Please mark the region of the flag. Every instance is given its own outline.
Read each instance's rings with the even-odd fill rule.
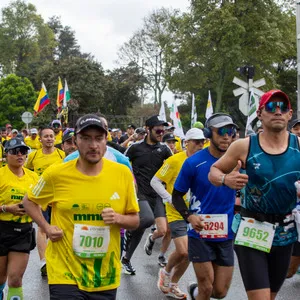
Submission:
[[[180,116],[177,107],[176,103],[176,99],[174,97],[171,108],[170,109],[170,117],[173,122],[175,128],[174,133],[177,136],[183,139],[185,136],[183,132],[182,123],[181,125]]]
[[[43,82],[42,81],[42,86],[37,100],[34,106],[34,113],[35,115],[43,110],[50,102],[47,92],[46,88]]]
[[[256,113],[258,106],[258,98],[254,95],[253,91],[251,91],[250,96],[248,102],[248,116],[245,130],[245,134],[247,134],[248,131],[252,131],[252,123],[255,119],[257,117],[257,113]]]
[[[191,118],[191,128],[192,128],[194,123],[197,122],[197,115],[195,101],[195,97],[193,93],[192,96],[192,103]]]
[[[57,106],[59,110],[61,108],[64,95],[64,92],[62,84],[60,77],[59,76],[58,84],[57,99]]]
[[[207,120],[213,113],[213,109],[211,95],[210,91],[209,89],[208,100],[206,110],[205,116]]]
[[[70,91],[69,91],[66,79],[65,78],[64,94],[63,101],[63,105],[61,105],[65,108],[67,107],[67,103],[69,102],[71,97],[70,96]]]
[[[159,119],[164,121],[166,122],[167,120],[166,119],[165,106],[164,101],[161,101],[161,107],[159,113]]]

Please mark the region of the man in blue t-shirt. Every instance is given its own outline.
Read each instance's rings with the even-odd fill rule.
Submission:
[[[211,116],[206,122],[206,127],[204,130],[205,137],[210,139],[210,146],[196,153],[185,161],[175,183],[172,198],[173,204],[183,217],[188,223],[188,249],[189,259],[193,264],[197,279],[198,287],[197,284],[190,284],[189,291],[192,299],[210,299],[210,297],[219,298],[225,297],[229,288],[232,277],[234,260],[233,249],[233,233],[231,229],[231,225],[234,211],[235,195],[235,191],[225,186],[220,187],[216,187],[209,182],[208,175],[210,168],[226,151],[232,141],[236,126],[228,114],[218,113]],[[188,210],[186,206],[183,197],[188,191],[189,189],[191,193]]]

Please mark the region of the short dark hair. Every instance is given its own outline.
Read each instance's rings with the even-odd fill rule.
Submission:
[[[49,129],[53,131],[54,134],[54,132],[53,127],[49,126],[43,126],[45,127],[41,127],[40,126],[39,131],[40,136],[42,136],[42,132],[45,130]]]

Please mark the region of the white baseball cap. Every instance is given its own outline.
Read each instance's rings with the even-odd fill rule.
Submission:
[[[38,134],[38,130],[36,128],[32,128],[31,130],[30,128],[30,133],[33,134]]]
[[[189,130],[188,130],[185,136],[185,139],[186,141],[191,140],[204,140],[205,138],[202,130],[197,128],[193,128]]]

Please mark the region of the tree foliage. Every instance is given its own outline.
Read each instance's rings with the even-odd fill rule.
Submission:
[[[7,123],[11,123],[14,128],[20,129],[25,126],[21,119],[21,115],[26,111],[33,112],[33,107],[37,98],[37,94],[34,90],[34,88],[32,84],[27,78],[23,78],[12,74],[0,80],[0,106],[3,108],[0,112],[0,124],[4,125]]]

